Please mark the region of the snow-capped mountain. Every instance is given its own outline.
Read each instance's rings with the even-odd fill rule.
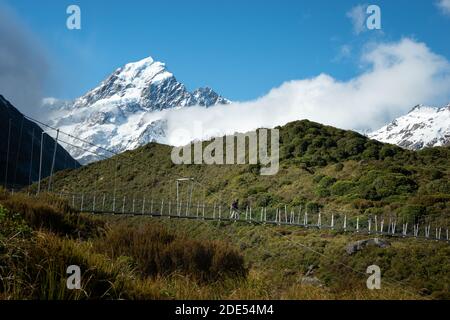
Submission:
[[[450,144],[450,104],[440,108],[421,105],[416,106],[407,114],[396,119],[389,124],[374,132],[368,135],[370,138],[384,142],[398,145],[398,146],[412,150],[417,150],[427,147],[442,146]]]
[[[164,63],[158,62],[149,57],[139,61],[127,64],[119,68],[98,86],[83,96],[73,101],[64,101],[48,98],[43,101],[43,107],[49,111],[53,120],[53,125],[86,141],[81,143],[65,135],[60,138],[78,147],[67,145],[67,148],[74,157],[82,163],[86,163],[111,156],[104,148],[118,152],[133,149],[144,144],[155,141],[164,143],[165,133],[167,123],[163,117],[166,110],[194,106],[208,107],[219,104],[227,104],[231,102],[219,95],[210,88],[200,88],[190,92],[166,68]],[[102,147],[97,149],[92,144]]]

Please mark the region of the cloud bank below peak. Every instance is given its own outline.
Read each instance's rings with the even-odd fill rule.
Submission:
[[[361,73],[355,77],[346,81],[340,81],[327,74],[321,74],[312,78],[285,82],[279,87],[273,89],[266,95],[254,101],[235,103],[223,106],[216,106],[206,109],[198,107],[167,111],[164,116],[167,120],[168,126],[167,144],[182,145],[196,139],[204,139],[219,135],[252,130],[261,127],[270,128],[300,119],[306,119],[345,129],[362,130],[377,129],[393,119],[405,113],[418,103],[439,104],[450,101],[450,62],[445,58],[432,52],[425,44],[409,38],[405,38],[397,42],[371,44],[363,51],[360,60],[362,66]]]

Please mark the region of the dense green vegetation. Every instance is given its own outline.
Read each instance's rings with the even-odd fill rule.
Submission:
[[[181,177],[192,177],[196,179],[194,198],[211,203],[220,201],[226,206],[237,197],[242,208],[248,205],[257,206],[280,206],[285,204],[293,206],[306,206],[311,210],[345,210],[359,215],[384,214],[395,214],[411,222],[427,217],[444,225],[449,223],[450,209],[450,148],[435,148],[414,152],[368,139],[360,134],[314,123],[306,120],[294,122],[280,128],[280,171],[275,176],[260,176],[258,165],[174,165],[170,158],[170,146],[151,144],[106,160],[89,165],[77,170],[59,172],[55,180],[55,191],[91,192],[95,190],[111,194],[116,184],[117,197],[167,199],[175,199],[175,179]]]

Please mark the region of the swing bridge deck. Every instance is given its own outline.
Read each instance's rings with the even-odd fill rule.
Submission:
[[[146,200],[145,197],[140,199],[133,198],[129,200],[125,197],[118,199],[112,195],[102,194],[67,194],[59,193],[59,197],[65,197],[75,211],[97,215],[114,215],[177,219],[212,221],[234,223],[245,223],[257,225],[280,226],[286,226],[318,230],[328,230],[338,232],[351,233],[402,238],[411,238],[446,242],[450,244],[448,227],[444,227],[442,222],[425,220],[413,222],[405,221],[395,215],[369,216],[350,214],[343,212],[320,212],[309,213],[300,207],[290,207],[286,206],[275,208],[265,207],[257,208],[247,207],[243,210],[235,210],[231,207],[226,207],[219,204],[208,204],[197,202],[183,201]]]

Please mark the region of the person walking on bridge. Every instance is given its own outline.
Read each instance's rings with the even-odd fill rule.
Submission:
[[[231,214],[230,218],[233,219],[239,219],[239,213],[238,206],[239,208],[239,203],[238,199],[236,199],[232,202],[231,209]]]

